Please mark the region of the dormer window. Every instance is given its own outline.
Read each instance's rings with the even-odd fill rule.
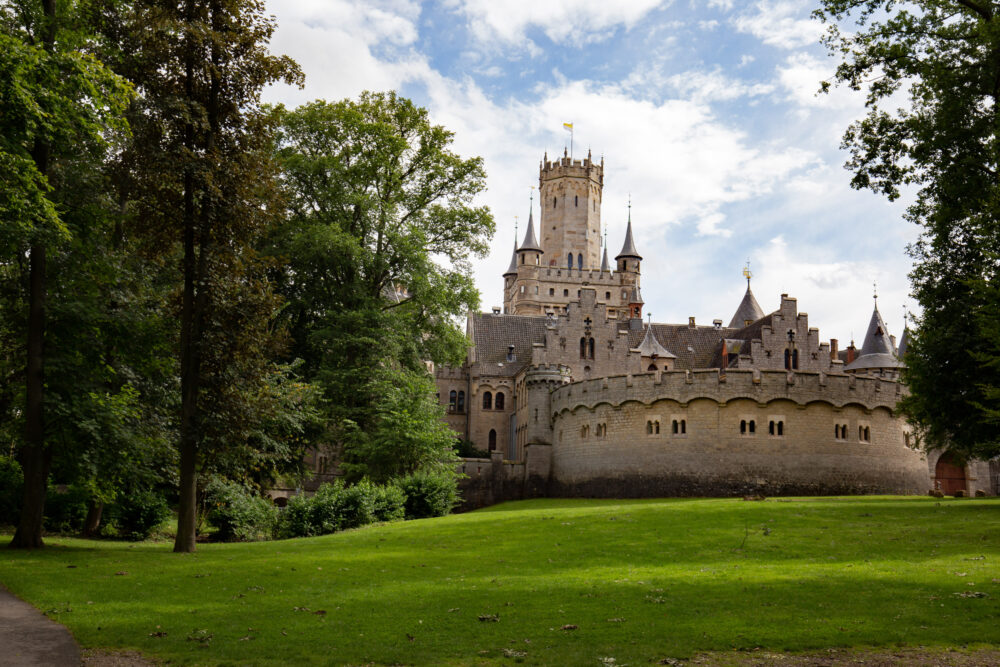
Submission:
[[[514,352],[514,345],[509,345],[506,357],[507,362],[513,362],[516,358]]]

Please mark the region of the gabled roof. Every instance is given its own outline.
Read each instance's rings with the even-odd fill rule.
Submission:
[[[747,322],[753,323],[765,316],[764,313],[755,298],[750,288],[748,280],[747,290],[729,325],[730,328],[736,328],[740,329],[747,325]]]
[[[503,275],[504,277],[510,275],[515,274],[516,276],[518,270],[517,267],[517,243],[515,237],[512,256],[510,264],[507,270]]]
[[[543,316],[526,316],[482,313],[474,316],[472,331],[473,343],[476,348],[475,360],[470,371],[477,376],[499,376],[512,377],[531,361],[533,343],[544,343],[547,318]],[[514,346],[514,361],[508,361],[507,356],[510,344]]]
[[[676,358],[676,356],[660,344],[656,337],[652,325],[646,327],[646,332],[638,348],[642,357],[663,358]]]
[[[642,259],[635,247],[632,230],[630,215],[629,216],[625,241],[621,252],[616,256],[616,260],[626,258]]]
[[[607,249],[605,245],[603,256],[603,258],[600,271],[604,272],[606,271],[611,272],[610,266]]]
[[[898,368],[904,365],[897,358],[885,324],[876,306],[873,312],[870,322],[862,347],[860,356],[843,370],[853,370],[875,368]]]
[[[515,252],[529,251],[540,252],[540,253],[544,252],[538,242],[535,234],[533,222],[533,210],[529,212],[529,221],[523,244]]]
[[[735,332],[730,329],[716,329],[711,326],[698,326],[693,328],[686,324],[662,324],[652,323],[652,327],[657,341],[676,356],[676,368],[680,370],[706,368],[712,367],[711,362],[720,338],[731,337]],[[620,330],[628,330],[628,343],[630,349],[639,347],[644,337],[643,328],[630,329],[624,320],[620,325]]]

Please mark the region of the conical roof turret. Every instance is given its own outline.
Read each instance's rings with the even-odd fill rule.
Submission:
[[[620,253],[616,256],[616,260],[628,258],[642,259],[635,247],[632,230],[630,211],[630,204],[629,207],[629,211],[626,236],[623,247]]]
[[[651,324],[647,325],[645,334],[642,341],[637,349],[638,349],[642,357],[659,358],[676,358],[676,355],[673,354],[663,346],[659,342],[656,338]]]
[[[529,215],[529,221],[523,244],[515,252],[520,252],[529,251],[543,253],[543,251],[538,242],[535,234],[533,220],[533,205]]]
[[[844,370],[855,370],[875,368],[897,368],[903,365],[896,356],[889,334],[876,304],[863,343],[860,356],[847,366]]]
[[[601,272],[609,272],[611,271],[608,254],[607,247],[605,244],[603,255],[602,263],[600,268]]]
[[[728,326],[731,328],[741,328],[764,317],[764,313],[759,305],[752,292],[748,280],[746,292],[731,321]]]
[[[516,238],[515,236],[511,261],[509,267],[503,275],[505,277],[509,275],[517,275],[517,250],[518,250]]]
[[[908,344],[909,331],[908,328],[904,328],[904,330],[899,341],[896,353],[897,358],[902,361],[904,358]]]

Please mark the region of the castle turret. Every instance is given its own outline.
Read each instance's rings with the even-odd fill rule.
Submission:
[[[603,162],[599,165],[593,163],[588,152],[587,158],[578,161],[566,156],[552,163],[546,157],[541,166],[539,175],[541,247],[545,250],[546,266],[578,270],[583,269],[595,270],[599,265],[601,246],[601,205],[603,186]]]
[[[749,269],[749,262],[744,270],[743,274],[747,281],[747,288],[745,294],[732,319],[729,324],[729,328],[743,328],[764,317],[764,313],[755,298],[750,287],[750,282],[752,275]]]
[[[537,240],[534,229],[533,212],[533,206],[530,207],[528,225],[524,240],[520,247],[515,252],[520,258],[518,265],[539,265],[541,256],[544,252]]]
[[[845,367],[844,371],[877,370],[881,372],[888,370],[896,371],[902,364],[897,357],[885,324],[877,307],[877,295],[876,302],[865,338],[862,347],[860,355]]]
[[[663,371],[672,369],[676,356],[660,344],[653,331],[651,322],[647,327],[642,341],[637,349],[640,354],[643,370],[648,371],[654,371],[658,370]]]
[[[618,271],[623,272],[640,273],[640,263],[642,259],[635,247],[633,236],[630,211],[632,206],[629,204],[629,210],[626,235],[622,249],[616,257],[618,265]]]

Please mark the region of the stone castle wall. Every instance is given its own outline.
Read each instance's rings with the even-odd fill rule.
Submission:
[[[908,426],[893,411],[903,389],[896,383],[876,378],[777,371],[709,370],[608,377],[569,384],[554,390],[551,397],[552,427],[551,495],[616,496],[649,496],[763,494],[925,493],[932,486],[925,457],[908,446]],[[834,426],[846,426],[847,439],[841,438]],[[674,422],[683,423],[684,433],[674,433]],[[780,427],[781,434],[768,432],[771,422]]]

